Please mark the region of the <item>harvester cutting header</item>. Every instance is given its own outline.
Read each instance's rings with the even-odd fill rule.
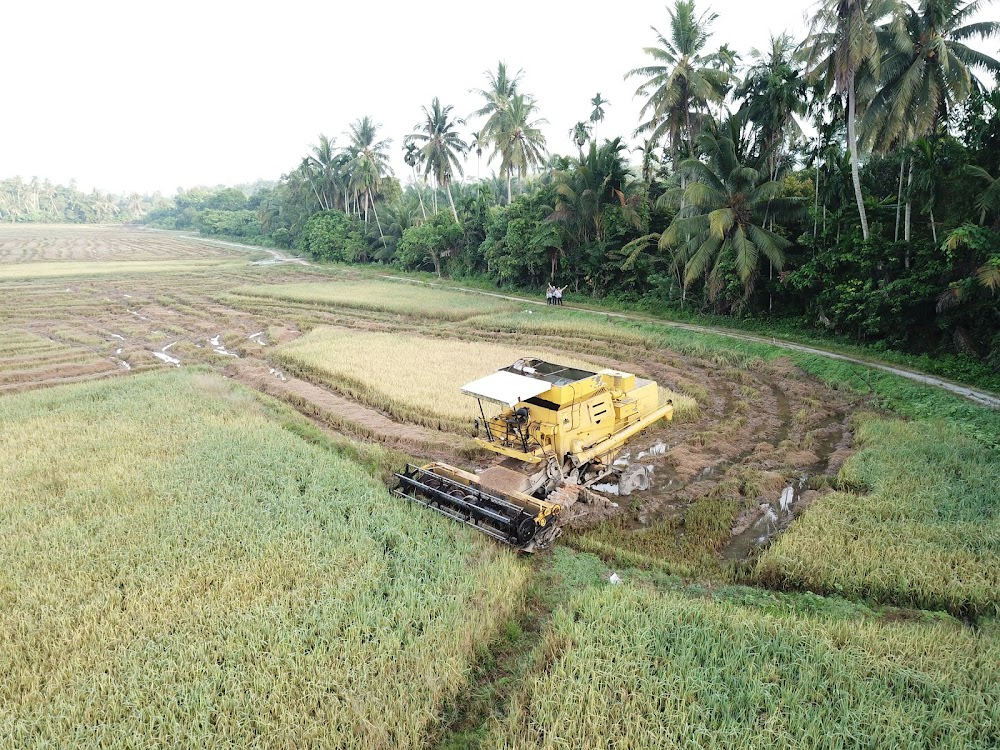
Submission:
[[[577,500],[580,489],[617,474],[620,495],[648,487],[649,477],[644,467],[635,465],[621,472],[613,463],[627,441],[661,419],[672,420],[673,404],[661,394],[658,384],[625,372],[608,369],[592,372],[527,358],[463,386],[462,392],[478,400],[480,417],[476,419],[477,445],[504,457],[504,461],[475,475],[441,463],[409,468],[398,476],[397,493],[471,525],[526,552],[547,545],[559,532],[560,514]]]

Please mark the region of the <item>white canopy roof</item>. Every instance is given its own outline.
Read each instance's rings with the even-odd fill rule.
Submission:
[[[462,386],[461,392],[470,396],[510,406],[545,392],[552,388],[552,384],[544,380],[519,375],[506,370],[501,370]]]

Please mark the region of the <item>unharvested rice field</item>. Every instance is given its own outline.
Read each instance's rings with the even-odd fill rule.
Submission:
[[[514,304],[503,300],[466,293],[430,289],[425,286],[398,282],[356,280],[346,283],[335,282],[241,287],[233,290],[233,296],[268,301],[272,300],[334,310],[355,309],[364,311],[381,312],[410,316],[416,320],[428,318],[446,320],[463,320],[473,315],[514,309]]]
[[[291,371],[315,375],[350,396],[390,414],[397,419],[437,428],[464,432],[469,430],[473,419],[480,415],[476,400],[461,393],[461,386],[526,356],[557,361],[561,364],[595,372],[601,368],[587,361],[542,351],[528,351],[507,345],[410,336],[392,333],[355,332],[321,327],[295,341],[282,346],[275,358]],[[678,415],[683,416],[696,408],[694,398],[668,392],[675,402]]]
[[[173,371],[0,398],[0,521],[5,531],[0,549],[0,734],[6,747],[419,747],[442,704],[459,690],[477,645],[490,638],[521,601],[528,570],[509,553],[458,527],[390,499],[386,489],[356,466],[277,427],[251,393],[210,373]]]
[[[866,368],[662,325],[655,320],[541,305],[376,277],[370,270],[249,262],[268,255],[167,233],[112,227],[1,227],[0,232],[0,678],[0,747],[358,747],[483,748],[860,747],[993,748],[1000,745],[996,488],[1000,483],[1000,413]],[[443,460],[473,471],[487,464],[468,439],[476,404],[457,387],[531,354],[577,366],[632,370],[673,391],[679,418],[630,442],[627,457],[655,469],[652,488],[576,518],[550,550],[518,558],[476,533],[387,494],[386,481],[407,461]]]
[[[860,425],[855,439],[863,449],[846,462],[840,474],[841,483],[856,490],[831,494],[801,519],[766,552],[758,564],[758,574],[773,585],[787,585],[926,608],[944,608],[963,614],[1000,614],[1000,464],[995,453],[944,422],[907,422],[868,418]]]
[[[519,750],[534,748],[710,748],[714,749],[883,747],[892,748],[995,747],[1000,738],[1000,686],[996,672],[1000,651],[995,632],[978,634],[953,621],[912,622],[853,617],[779,616],[740,605],[629,587],[607,587],[578,596],[553,616],[529,678],[517,693],[505,718],[498,722],[486,747]]]

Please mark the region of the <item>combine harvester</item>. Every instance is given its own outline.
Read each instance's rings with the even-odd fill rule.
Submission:
[[[622,496],[650,485],[646,466],[634,465],[622,470],[613,463],[626,442],[661,419],[672,420],[673,402],[663,397],[657,383],[639,378],[632,374],[608,369],[595,373],[534,359],[523,359],[461,388],[462,392],[478,400],[481,417],[476,420],[477,445],[505,457],[502,462],[475,475],[440,462],[420,467],[409,465],[397,478],[395,493],[470,525],[499,540],[527,552],[547,546],[558,536],[565,510],[577,501],[581,488],[615,476]],[[499,414],[488,418],[484,402],[501,406]]]

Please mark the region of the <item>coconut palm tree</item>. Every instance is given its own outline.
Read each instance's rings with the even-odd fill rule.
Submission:
[[[481,132],[475,132],[471,135],[471,139],[469,143],[469,150],[475,152],[477,157],[477,181],[481,179],[480,169],[481,165],[481,159],[486,141],[484,134]]]
[[[519,85],[524,74],[522,69],[511,75],[505,62],[499,61],[496,72],[484,71],[489,85],[484,89],[470,89],[470,93],[478,94],[484,101],[483,106],[471,114],[469,118],[485,118],[477,136],[480,152],[483,147],[492,147],[494,151],[490,158],[491,162],[498,149],[497,134],[501,119],[508,109],[511,98],[519,92]]]
[[[484,99],[484,103],[482,107],[471,114],[469,118],[487,118],[482,130],[487,133],[496,129],[501,114],[506,108],[512,97],[519,92],[518,88],[524,74],[523,70],[518,70],[513,76],[509,73],[506,63],[499,61],[496,73],[488,70],[484,72],[489,84],[486,89],[471,89],[469,93],[476,93]]]
[[[851,157],[852,177],[864,240],[868,240],[869,230],[860,181],[857,130],[858,100],[867,98],[866,92],[858,90],[859,71],[863,80],[874,81],[878,79],[881,60],[881,51],[876,30],[879,23],[896,12],[896,0],[821,0],[812,19],[808,36],[799,51],[809,69],[808,76],[814,80],[821,81],[825,92],[834,91],[846,101],[847,147]]]
[[[335,139],[331,139],[323,134],[319,134],[319,144],[311,146],[311,152],[305,157],[304,164],[308,171],[315,196],[322,210],[328,210],[334,208],[340,191],[338,181],[340,176],[338,173],[342,164],[338,162],[338,155],[335,148]]]
[[[986,219],[988,213],[1000,212],[1000,178],[995,178],[984,169],[974,165],[966,165],[964,169],[967,174],[974,179],[981,181],[984,185],[983,191],[977,199],[976,206],[980,211],[979,224],[985,225]]]
[[[378,129],[381,125],[374,122],[371,117],[365,116],[350,125],[347,134],[351,142],[346,150],[350,157],[350,184],[358,201],[364,208],[364,219],[367,226],[369,207],[374,215],[382,237],[382,230],[374,200],[374,196],[381,191],[383,178],[392,174],[387,151],[391,143],[391,139],[378,140]]]
[[[498,118],[494,129],[489,132],[496,145],[496,150],[490,160],[498,154],[501,158],[500,171],[506,177],[508,205],[512,200],[511,181],[515,170],[521,178],[530,170],[544,163],[546,153],[545,138],[539,127],[548,122],[543,118],[535,118],[537,107],[532,98],[522,94],[514,94]]]
[[[453,106],[442,106],[438,97],[434,97],[430,109],[422,107],[424,115],[423,121],[414,126],[418,131],[410,134],[406,138],[409,143],[417,142],[423,144],[420,150],[425,176],[432,173],[438,187],[444,187],[447,193],[455,222],[460,223],[451,191],[450,184],[454,174],[463,175],[462,158],[469,149],[468,144],[460,138],[455,129],[456,125],[466,123],[460,119],[449,120]]]
[[[1000,62],[986,54],[970,49],[964,42],[974,38],[985,39],[1000,33],[1000,23],[993,21],[967,23],[982,5],[978,0],[920,0],[917,8],[902,3],[894,20],[883,29],[883,57],[880,64],[882,85],[867,109],[861,128],[865,141],[875,150],[884,151],[932,134],[947,118],[949,113],[982,86],[975,75],[976,70],[1000,75]],[[904,239],[909,241],[911,204],[907,199]],[[907,192],[913,192],[914,168],[911,158]],[[902,177],[906,159],[900,163],[900,193],[902,193]]]
[[[686,188],[664,195],[665,200],[678,202],[681,207],[672,223],[660,237],[659,247],[672,253],[675,267],[684,271],[684,287],[704,275],[707,279],[710,298],[722,287],[722,269],[731,263],[749,296],[758,273],[762,259],[766,258],[779,271],[784,265],[784,250],[792,243],[764,227],[767,219],[780,220],[796,218],[802,211],[801,200],[782,197],[782,185],[757,170],[739,163],[733,139],[703,132],[698,139],[699,149],[706,161],[696,158],[686,160],[682,165],[689,178]]]
[[[557,197],[554,209],[547,220],[561,223],[580,245],[591,241],[604,242],[606,210],[611,204],[620,206],[625,219],[637,227],[641,222],[633,204],[638,190],[623,153],[627,148],[619,137],[600,146],[591,140],[588,152],[568,161],[564,169],[556,170],[553,177]]]
[[[754,155],[762,162],[767,161],[771,179],[775,179],[783,156],[783,147],[787,140],[801,135],[802,131],[795,118],[804,114],[806,110],[806,83],[793,59],[794,46],[790,37],[786,33],[770,38],[770,48],[765,52],[753,49],[751,55],[754,61],[744,80],[734,91],[735,96],[743,99],[746,117],[753,123],[754,145]]]
[[[963,42],[973,39],[985,39],[1000,34],[1000,21],[967,22],[982,4],[979,0],[920,0],[917,8],[903,3],[887,37],[889,43],[881,62],[883,86],[871,102],[863,122],[866,141],[876,144],[890,144],[904,139],[909,132],[918,137],[932,132],[956,106],[965,101],[973,91],[983,89],[974,73],[978,71],[1000,75],[1000,61],[988,55],[971,49]]]
[[[712,64],[714,56],[705,52],[712,24],[718,15],[708,12],[696,16],[694,0],[676,0],[673,10],[669,8],[670,32],[667,37],[653,27],[658,45],[644,48],[644,52],[655,60],[655,64],[630,70],[624,78],[639,77],[645,79],[634,94],[646,98],[639,116],[648,119],[635,130],[635,135],[646,134],[656,143],[665,135],[670,145],[675,171],[679,163],[681,144],[687,142],[689,153],[693,153],[695,137],[711,103],[722,104],[730,75]]]

